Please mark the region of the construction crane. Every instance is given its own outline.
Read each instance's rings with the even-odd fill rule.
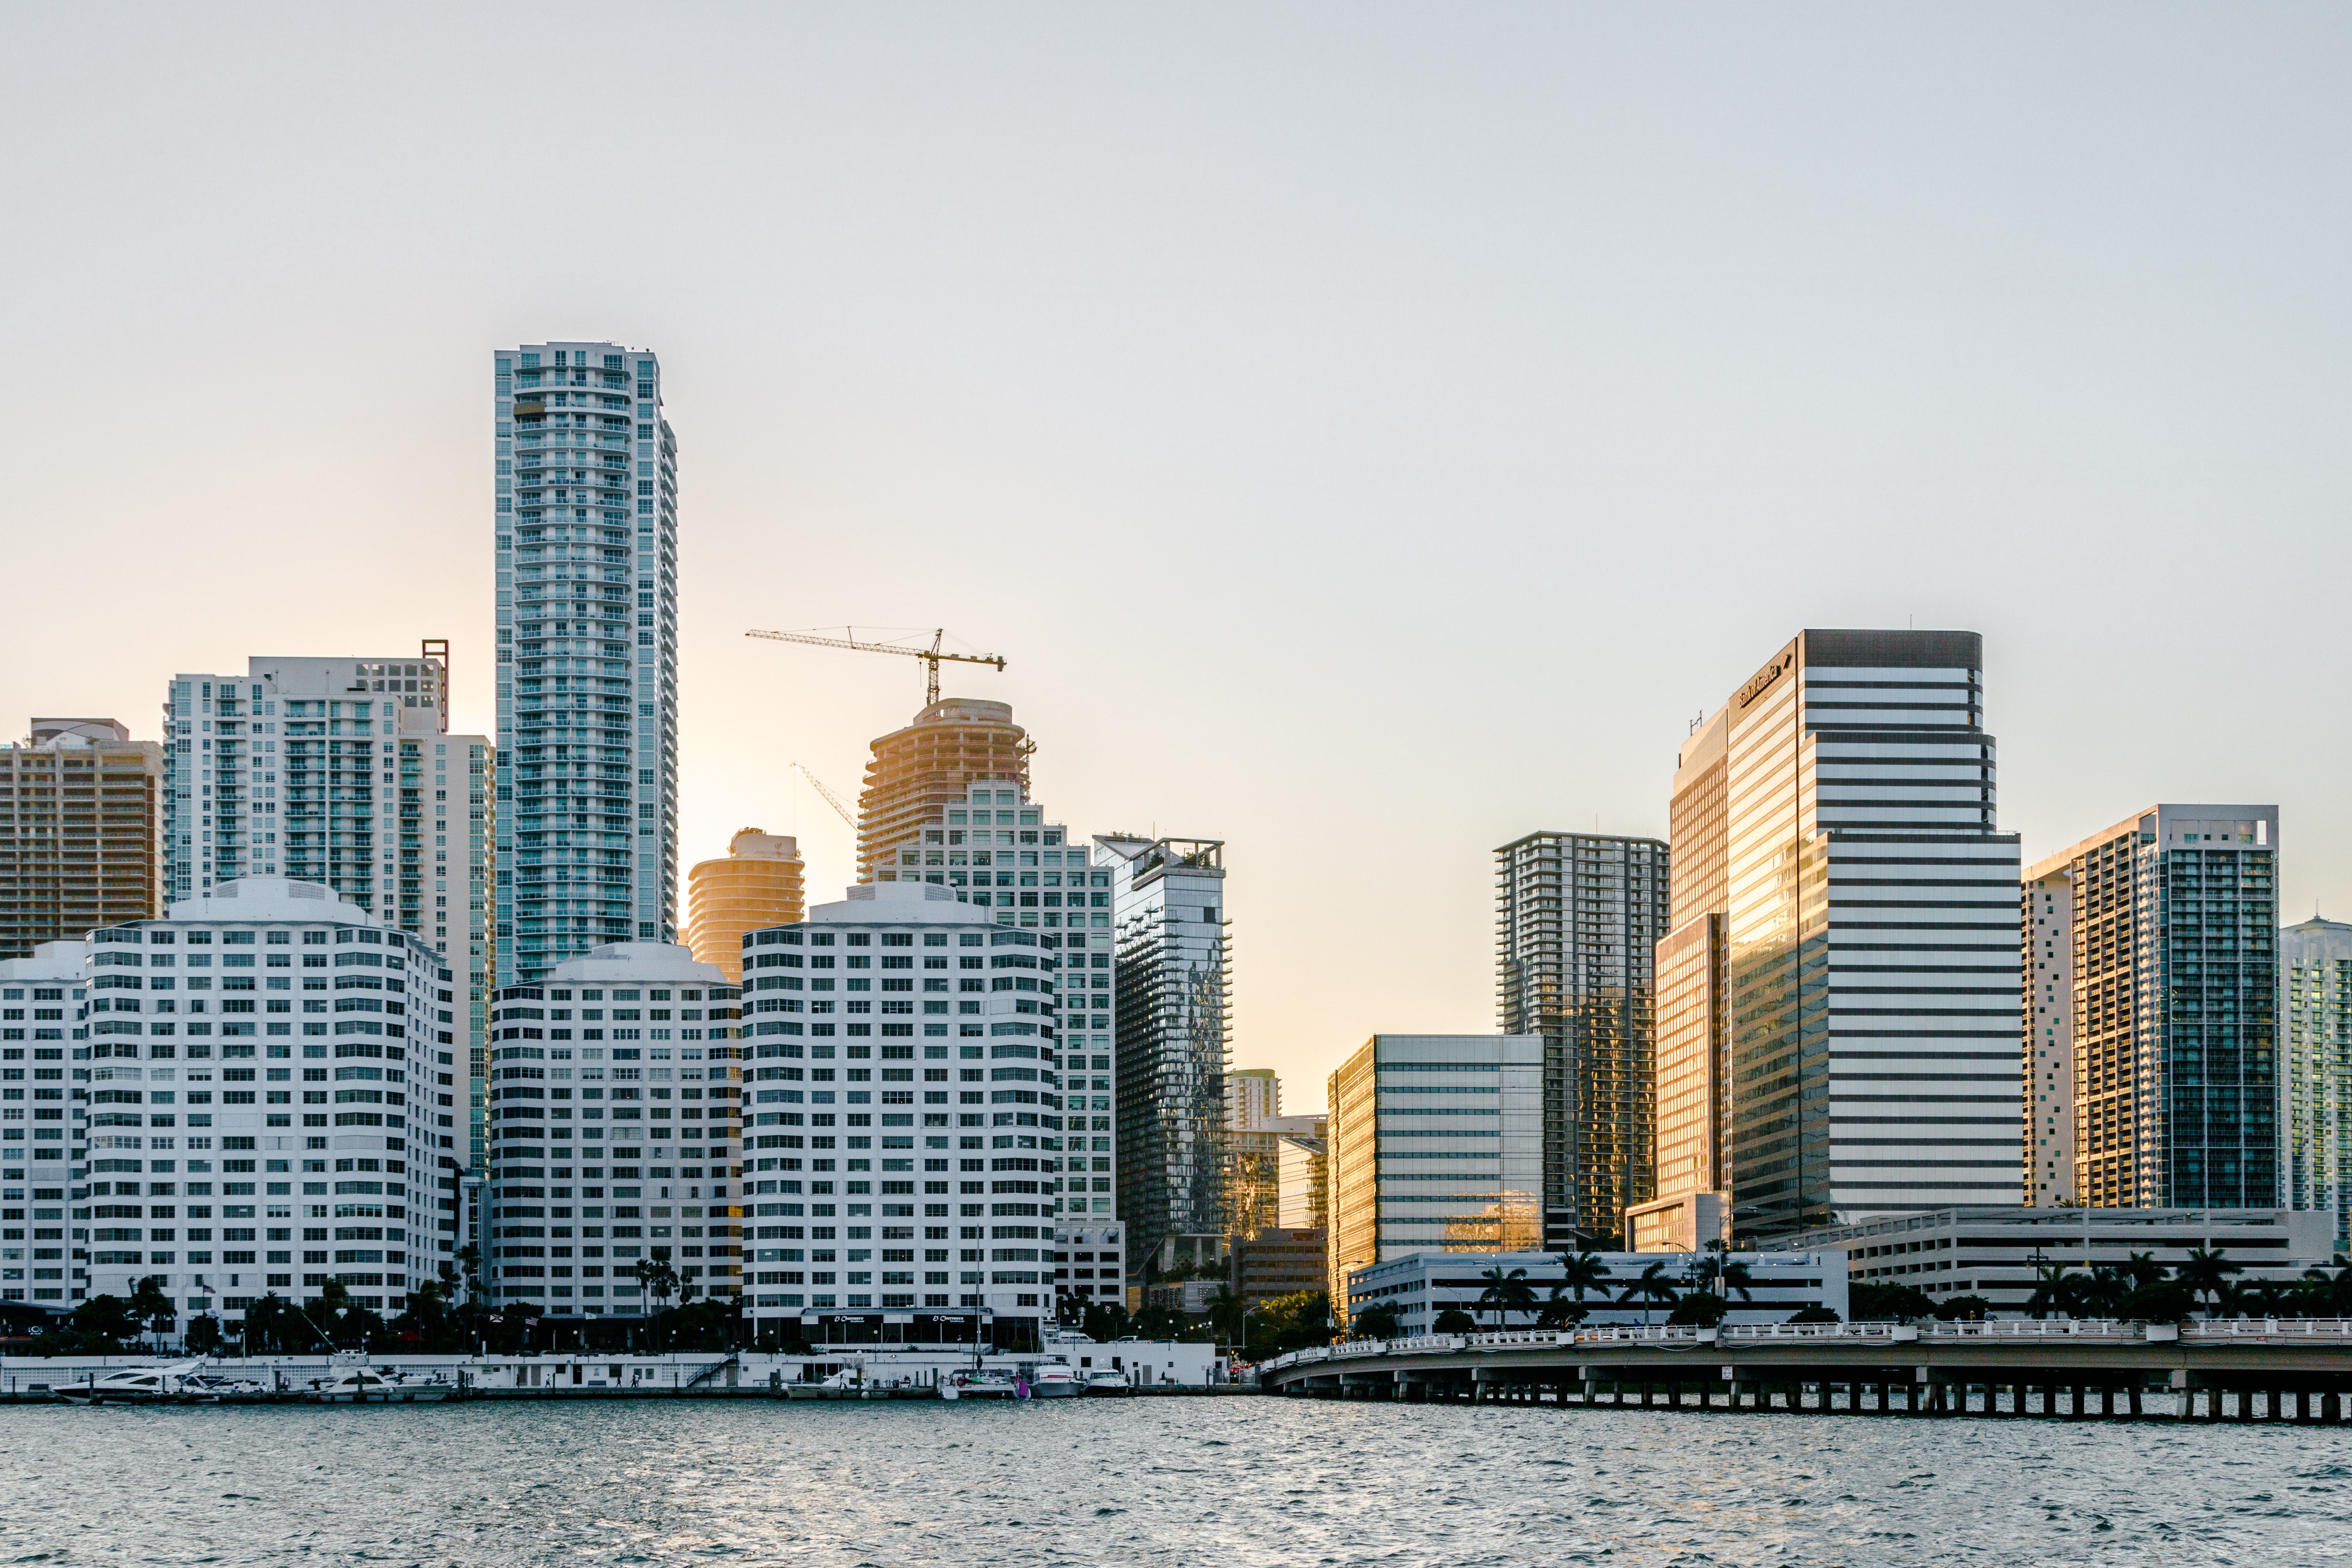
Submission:
[[[940,700],[940,665],[942,660],[990,665],[1002,672],[1007,662],[1003,655],[964,655],[942,650],[944,628],[937,628],[929,648],[909,647],[888,644],[860,641],[854,638],[854,627],[843,628],[851,636],[837,637],[798,632],[750,630],[746,637],[860,651],[885,653],[919,658],[927,663],[927,708]]]
[[[843,800],[811,772],[795,761],[790,765],[799,773],[833,808],[854,831],[858,826],[854,815]]]

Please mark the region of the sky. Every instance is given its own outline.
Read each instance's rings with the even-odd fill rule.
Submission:
[[[387,656],[452,640],[457,730],[491,728],[492,350],[579,336],[656,350],[680,451],[683,859],[717,856],[741,826],[798,835],[820,895],[852,879],[852,835],[788,770],[794,760],[854,795],[868,743],[921,707],[919,663],[746,640],[748,628],[937,627],[1010,666],[952,673],[949,692],[1008,700],[1035,740],[1033,793],[1070,827],[1223,839],[1234,950],[1234,1063],[1280,1071],[1286,1111],[1321,1106],[1325,1075],[1370,1034],[1495,1028],[1493,848],[1538,828],[1664,836],[1674,753],[1689,728],[1802,626],[1964,627],[1983,633],[2002,820],[2032,860],[2157,800],[2278,803],[2287,915],[2352,914],[2345,646],[2352,379],[2352,15],[2324,5],[1545,5],[60,6],[10,3],[0,65],[1,731],[37,714],[112,714],[151,737],[170,673],[241,668],[250,654]]]

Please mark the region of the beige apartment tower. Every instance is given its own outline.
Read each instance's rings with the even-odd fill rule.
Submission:
[[[2281,1203],[2280,1124],[2281,978],[2277,894],[2279,811],[2273,805],[2168,804],[2149,806],[2029,868],[2023,881],[2027,1063],[2022,1170],[2031,1203],[2096,1208],[2267,1208]]]
[[[804,863],[793,837],[770,835],[756,827],[746,827],[731,837],[727,857],[697,862],[688,874],[689,911],[686,943],[698,962],[718,965],[733,985],[741,984],[741,940],[746,931],[798,923],[805,918]]]
[[[1010,704],[984,700],[945,699],[927,706],[910,725],[874,740],[859,801],[857,875],[861,883],[876,880],[876,868],[891,863],[898,847],[920,843],[925,828],[940,826],[947,807],[965,805],[971,783],[999,779],[1017,785],[1021,799],[1027,799],[1032,742],[1013,720]]]
[[[159,917],[162,912],[159,832],[162,747],[158,742],[132,741],[127,728],[113,719],[35,718],[26,741],[0,749],[0,959],[25,958],[42,942],[81,940],[94,928]]]

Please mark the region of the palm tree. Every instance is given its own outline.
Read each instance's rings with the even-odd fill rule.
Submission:
[[[1581,1321],[1588,1314],[1588,1309],[1580,1301],[1573,1300],[1564,1287],[1555,1284],[1537,1312],[1536,1326],[1541,1329],[1558,1329],[1570,1327]]]
[[[2218,1304],[2225,1293],[2229,1276],[2242,1272],[2242,1266],[2226,1259],[2224,1248],[2190,1248],[2187,1259],[2176,1271],[2176,1279],[2190,1291],[2192,1300],[2208,1299]]]
[[[2338,1253],[2335,1258],[2336,1268],[2332,1274],[2325,1268],[2313,1268],[2304,1272],[2304,1292],[2315,1311],[2341,1318],[2352,1315],[2352,1260]]]
[[[2152,1253],[2132,1253],[2124,1263],[2116,1267],[2128,1279],[2135,1289],[2163,1283],[2169,1274],[2167,1267],[2154,1259]]]
[[[1647,1323],[1649,1307],[1654,1304],[1671,1306],[1677,1299],[1678,1292],[1675,1284],[1666,1273],[1667,1266],[1663,1260],[1650,1265],[1619,1296],[1619,1305],[1641,1303],[1643,1310],[1643,1323]]]
[[[1558,1258],[1563,1271],[1561,1287],[1573,1292],[1574,1300],[1580,1303],[1588,1290],[1593,1290],[1606,1297],[1610,1268],[1598,1253],[1587,1251],[1576,1254],[1561,1253]]]
[[[667,1258],[655,1258],[638,1260],[633,1267],[633,1271],[646,1291],[666,1302],[677,1289],[678,1279],[676,1269]]]
[[[2064,1263],[2044,1263],[2036,1265],[2036,1286],[2027,1303],[2027,1310],[2037,1321],[2053,1316],[2070,1318],[2075,1315],[2074,1310],[2080,1299],[2080,1289],[2086,1277],[2068,1274]]]
[[[1507,1324],[1510,1312],[1523,1310],[1534,1315],[1538,1307],[1533,1289],[1527,1282],[1527,1269],[1516,1267],[1507,1272],[1499,1265],[1486,1271],[1481,1277],[1486,1283],[1477,1301],[1479,1310],[1492,1310],[1496,1313],[1498,1330]]]

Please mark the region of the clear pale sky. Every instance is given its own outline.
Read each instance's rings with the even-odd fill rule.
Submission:
[[[1035,794],[1070,826],[1225,839],[1235,953],[1235,1064],[1279,1068],[1292,1110],[1321,1104],[1323,1076],[1370,1032],[1493,1028],[1492,848],[1539,827],[1664,835],[1668,777],[1684,731],[1801,626],[1966,626],[1984,633],[2003,820],[2034,858],[2156,799],[2279,802],[2287,910],[2352,916],[2345,726],[2352,20],[2322,5],[1615,5],[61,6],[17,3],[0,55],[0,730],[37,713],[116,714],[152,737],[165,677],[265,653],[374,656],[453,639],[459,728],[490,727],[491,349],[560,335],[657,349],[681,450],[684,855],[714,856],[739,826],[799,834],[821,892],[849,879],[850,834],[786,770],[794,758],[854,793],[867,742],[919,707],[919,665],[746,641],[746,627],[937,626],[1012,661],[949,689],[1008,700],[1036,739]]]

